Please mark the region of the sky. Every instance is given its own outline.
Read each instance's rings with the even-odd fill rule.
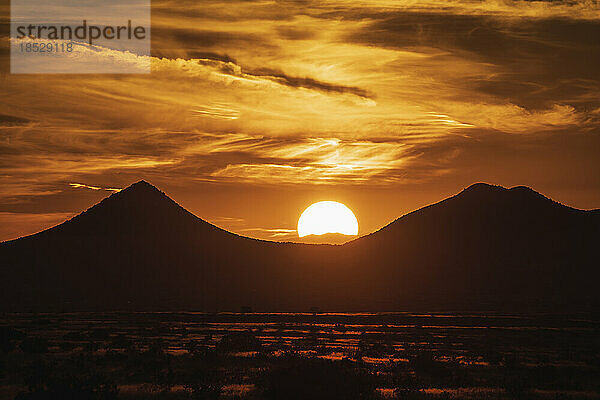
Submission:
[[[408,212],[451,196],[473,183],[486,182],[506,186],[525,185],[569,206],[585,209],[600,208],[600,9],[596,1],[213,1],[159,0],[152,2],[151,57],[100,49],[93,56],[121,58],[133,63],[151,63],[151,74],[10,75],[7,5],[2,3],[0,49],[0,240],[7,240],[45,229],[87,209],[102,198],[144,178],[199,217],[235,233],[270,240],[296,240],[296,223],[302,211],[315,201],[332,200],[346,204],[358,217],[360,234],[369,234]]]

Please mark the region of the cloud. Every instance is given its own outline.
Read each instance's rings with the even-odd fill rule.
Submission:
[[[563,18],[587,20],[600,19],[600,12],[596,6],[597,2],[593,0],[570,1],[566,0],[533,1],[527,0],[492,0],[472,1],[466,0],[449,2],[442,0],[417,1],[411,0],[384,0],[356,3],[351,0],[335,0],[326,2],[319,2],[320,7],[316,7],[311,15],[321,15],[327,18],[338,18],[343,16],[349,18],[365,18],[386,15],[392,12],[416,12],[445,13],[451,15],[464,15],[510,17],[522,17],[542,19],[551,18]]]
[[[276,228],[246,228],[239,231],[244,234],[258,235],[274,240],[290,240],[298,237],[296,229]]]
[[[242,2],[161,0],[153,6],[153,58],[101,48],[78,48],[73,57],[89,57],[89,62],[107,58],[116,63],[151,65],[151,75],[71,75],[65,76],[3,75],[0,105],[7,115],[0,116],[0,201],[15,208],[34,199],[55,199],[73,183],[101,188],[120,187],[141,176],[193,186],[199,182],[228,185],[244,183],[276,187],[280,185],[390,187],[452,180],[476,172],[478,163],[493,158],[492,148],[509,150],[531,145],[555,154],[554,140],[559,136],[593,135],[600,125],[600,50],[600,11],[589,2],[467,1],[367,1],[288,2],[278,8],[263,0]],[[581,173],[580,165],[591,165],[595,159],[581,146],[576,149],[586,159],[563,168]],[[77,195],[91,199],[98,190],[77,190]],[[512,170],[509,156],[501,167]]]
[[[266,161],[259,163],[248,163],[230,164],[210,174],[213,178],[236,179],[246,181],[292,183],[311,182],[315,184],[321,183],[364,182],[371,180],[376,180],[378,175],[384,175],[384,179],[391,179],[384,173],[390,170],[397,169],[408,162],[409,157],[404,156],[407,146],[400,143],[391,142],[345,141],[335,138],[309,138],[292,141],[273,142],[254,145],[247,149],[255,158],[260,157]]]
[[[280,71],[267,69],[258,69],[250,73],[250,75],[265,78],[284,85],[296,88],[304,88],[327,92],[348,93],[361,97],[368,98],[373,96],[366,91],[366,90],[356,87],[332,84],[305,77],[297,77],[289,76]]]
[[[489,6],[486,12],[466,12],[469,8],[464,2],[452,3],[464,6],[455,11],[432,8],[425,11],[406,10],[401,8],[373,16],[369,19],[369,23],[348,32],[346,38],[352,42],[398,50],[436,49],[454,57],[475,64],[487,65],[490,73],[464,77],[465,87],[474,88],[473,94],[489,94],[517,105],[532,108],[546,108],[569,101],[574,105],[587,98],[581,108],[589,108],[589,102],[599,97],[597,87],[586,93],[583,87],[579,85],[579,100],[573,97],[571,87],[579,82],[597,82],[600,60],[598,56],[599,44],[593,39],[600,34],[600,16],[596,7],[588,13],[580,2],[554,2],[545,4],[541,2],[500,2],[511,6],[501,8],[503,12],[493,12],[497,7],[489,3],[481,3]],[[530,15],[523,10],[531,10]],[[570,15],[566,10],[574,11]]]
[[[206,116],[228,120],[234,120],[239,118],[239,111],[231,107],[227,104],[217,103],[218,104],[204,105],[198,105],[196,109],[192,111],[200,116]]]
[[[243,218],[222,216],[220,217],[211,218],[210,220],[215,223],[224,223],[235,224],[244,223],[245,221]]]
[[[540,110],[531,110],[512,104],[475,104],[471,105],[457,104],[447,104],[445,111],[463,120],[469,121],[469,126],[497,130],[508,133],[521,134],[551,130],[562,129],[569,127],[584,127],[587,121],[585,114],[578,112],[571,105],[554,104],[551,108]]]
[[[101,187],[93,186],[77,183],[69,183],[69,187],[70,186],[74,188],[81,188],[93,190],[101,190],[114,192],[118,192],[122,190],[122,188],[105,188]]]
[[[16,117],[16,116],[0,114],[0,126],[6,126],[23,125],[27,124],[31,121],[25,118]]]

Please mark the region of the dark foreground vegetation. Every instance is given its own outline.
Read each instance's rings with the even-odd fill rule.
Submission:
[[[4,315],[0,329],[0,399],[54,399],[108,400],[115,399],[457,399],[600,399],[600,371],[598,321],[590,316],[557,317],[416,315],[402,314],[359,315],[339,314],[149,314]]]

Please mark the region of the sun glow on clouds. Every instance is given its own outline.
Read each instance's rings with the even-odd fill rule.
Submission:
[[[309,138],[278,144],[273,150],[269,144],[252,146],[251,151],[259,157],[263,158],[274,157],[282,161],[281,163],[229,164],[225,167],[214,172],[210,176],[217,178],[243,179],[250,181],[293,183],[306,182],[319,183],[342,182],[362,182],[370,180],[381,174],[393,169],[399,169],[412,158],[404,153],[409,146],[401,143],[380,143],[364,141],[351,142],[335,138]]]

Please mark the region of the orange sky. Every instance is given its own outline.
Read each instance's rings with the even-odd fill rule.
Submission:
[[[600,10],[595,2],[459,1],[326,1],[322,2],[208,1],[153,1],[151,75],[9,75],[6,34],[1,37],[0,116],[0,241],[32,233],[82,211],[111,192],[101,188],[121,188],[140,179],[149,180],[195,214],[236,233],[275,240],[293,240],[297,219],[304,208],[318,200],[335,200],[347,204],[358,217],[361,234],[371,232],[406,212],[454,194],[473,182],[482,181],[508,186],[526,185],[564,203],[581,208],[600,208]]]

